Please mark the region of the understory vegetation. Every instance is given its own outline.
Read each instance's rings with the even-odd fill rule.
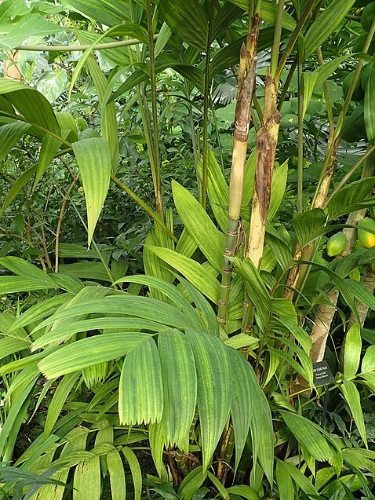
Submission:
[[[0,499],[67,500],[214,499],[346,500],[375,498],[375,208],[375,1],[355,0],[5,0],[0,3],[1,59],[0,100]]]

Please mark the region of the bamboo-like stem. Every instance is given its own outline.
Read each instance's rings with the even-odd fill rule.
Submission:
[[[278,82],[277,71],[282,24],[285,0],[279,0],[275,28],[274,42],[272,47],[270,67],[265,79],[265,101],[262,126],[257,134],[257,157],[255,179],[255,187],[253,196],[249,238],[246,257],[251,259],[255,267],[259,267],[260,260],[264,250],[265,229],[269,206],[273,169],[276,152],[280,119],[280,114],[277,108],[277,92]]]
[[[164,212],[163,205],[161,179],[160,162],[159,137],[158,115],[157,110],[157,93],[156,82],[155,59],[154,42],[153,21],[151,0],[147,0],[147,23],[149,42],[150,72],[151,96],[152,120],[153,145],[155,177],[155,201],[157,210],[162,218]]]
[[[325,351],[330,329],[336,310],[339,293],[337,290],[331,290],[328,295],[329,304],[323,304],[319,306],[311,334],[311,338],[313,343],[310,355],[313,362],[317,362],[324,359]],[[346,237],[346,246],[342,256],[348,255],[351,251],[356,241],[356,229],[353,227],[348,227],[343,230]],[[375,284],[375,275],[369,267],[362,277],[362,282],[369,290],[373,291]],[[354,226],[366,215],[366,209],[353,212],[348,216],[346,224],[349,226]],[[373,173],[375,169],[375,156],[371,156],[365,164],[362,174],[362,178],[370,177]],[[366,305],[357,303],[357,308],[362,327],[367,315],[368,309]],[[349,322],[349,327],[358,321],[357,316],[352,312]]]
[[[30,45],[20,45],[15,48],[15,50],[20,51],[34,51],[49,52],[47,51],[56,52],[82,52],[90,48],[93,50],[104,50],[123,47],[136,45],[143,44],[143,42],[137,39],[129,39],[127,40],[123,40],[105,43],[100,43],[92,46],[92,44],[60,45],[48,45],[44,44]],[[157,39],[158,35],[159,34],[155,34],[153,39]]]
[[[250,24],[247,39],[247,44],[242,46],[240,54],[240,61],[236,109],[235,114],[235,126],[229,192],[228,226],[226,246],[225,250],[218,311],[217,318],[220,324],[225,325],[226,321],[232,271],[233,266],[229,258],[235,255],[237,243],[240,212],[242,204],[244,177],[248,140],[248,133],[251,116],[251,103],[254,89],[256,66],[257,59],[256,54],[257,43],[260,25],[260,16],[256,13]]]
[[[333,174],[337,151],[341,138],[342,128],[345,117],[349,107],[353,92],[358,81],[363,63],[363,61],[359,60],[347,95],[344,104],[342,111],[340,113],[332,140],[329,140],[326,154],[324,160],[322,170],[315,193],[312,204],[312,208],[323,208],[325,207]],[[302,274],[300,266],[293,267],[290,271],[287,281],[284,297],[292,299],[294,295],[294,289],[298,288],[305,280],[309,270],[309,266],[304,265]],[[299,260],[304,252],[303,260],[310,260],[315,248],[314,244],[303,250],[300,245],[297,245],[294,256],[294,260]],[[367,53],[375,32],[375,18],[374,18],[363,48],[363,52]]]
[[[269,207],[271,186],[280,119],[280,115],[277,109],[277,97],[276,82],[272,76],[268,74],[265,81],[265,107],[264,111],[263,124],[257,135],[257,161],[255,179],[255,186],[252,204],[252,208],[249,239],[246,257],[251,259],[255,267],[259,266],[260,260],[263,253],[265,233],[265,228]]]

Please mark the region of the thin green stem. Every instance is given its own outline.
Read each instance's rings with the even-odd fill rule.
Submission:
[[[350,169],[340,181],[334,189],[326,201],[323,207],[323,208],[327,207],[334,195],[341,190],[356,171],[362,164],[365,161],[371,156],[371,154],[375,152],[375,145],[371,146],[355,165],[353,165]]]
[[[303,208],[303,164],[304,160],[303,133],[303,102],[302,69],[302,65],[300,62],[298,65],[298,86],[299,90],[298,95],[298,146],[297,144],[298,151],[297,174],[297,208],[298,212],[302,212]]]
[[[303,11],[291,36],[278,65],[277,72],[278,77],[279,77],[289,57],[300,34],[309,16],[313,10],[318,0],[308,0]]]
[[[282,21],[284,10],[285,0],[279,0],[278,4],[276,21],[274,31],[274,37],[273,44],[271,52],[270,73],[273,78],[275,78],[277,71],[279,54],[281,35],[282,25]]]
[[[112,175],[111,178],[114,183],[122,190],[128,194],[139,206],[145,210],[145,211],[168,235],[170,237],[176,242],[178,241],[176,237],[165,224],[158,213],[156,212],[148,205],[134,192],[130,188],[114,175]]]
[[[206,209],[208,175],[208,117],[210,101],[210,85],[211,81],[210,68],[211,40],[211,18],[209,21],[209,25],[206,50],[205,67],[204,92],[203,128],[203,153],[202,176],[200,190],[200,204]]]
[[[155,176],[156,207],[160,215],[163,217],[163,205],[161,183],[160,161],[159,138],[158,116],[157,111],[157,94],[156,81],[155,58],[154,44],[153,25],[153,21],[151,0],[147,0],[147,22],[149,41],[150,71],[151,95],[152,119],[153,125],[152,129],[153,135],[153,145]]]
[[[63,52],[72,52],[77,51],[81,52],[86,50],[90,48],[93,50],[103,50],[141,44],[144,43],[136,39],[127,39],[129,40],[124,40],[105,43],[102,43],[92,46],[92,44],[87,44],[83,45],[79,44],[75,45],[48,45],[44,44],[30,45],[22,45],[18,46],[13,50],[28,51],[40,51]],[[156,33],[154,37],[155,40],[158,36]]]

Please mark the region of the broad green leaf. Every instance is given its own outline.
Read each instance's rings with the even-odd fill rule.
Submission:
[[[300,415],[282,410],[280,413],[283,419],[290,431],[301,445],[318,461],[330,461],[332,453],[326,440],[321,433],[318,426],[306,418]]]
[[[131,332],[126,332],[122,333],[99,335],[77,341],[53,352],[47,356],[38,363],[38,367],[43,374],[48,378],[52,379],[70,373],[77,371],[81,371],[85,368],[96,364],[120,358],[129,352],[135,347],[149,338],[147,334]]]
[[[208,298],[215,303],[219,300],[220,285],[217,279],[210,277],[203,266],[194,260],[179,254],[176,252],[167,248],[148,246],[151,251],[161,259],[182,274],[187,279],[201,292]]]
[[[54,315],[48,318],[34,329],[35,332],[57,321],[64,322],[68,321],[73,322],[74,318],[81,319],[82,316],[88,314],[104,314],[118,316],[132,316],[157,322],[163,325],[168,325],[179,329],[183,329],[189,326],[193,326],[179,309],[171,305],[149,297],[139,296],[135,296],[126,294],[106,295],[101,293],[102,299],[95,296],[86,298],[81,296],[73,301],[69,306],[62,310],[57,311]],[[86,287],[87,293],[92,295],[97,291],[103,292],[103,289],[95,287]]]
[[[53,327],[48,331],[36,339],[31,346],[31,350],[34,351],[50,344],[56,345],[58,343],[69,340],[74,334],[81,332],[90,332],[96,330],[108,330],[114,333],[113,330],[119,330],[136,331],[147,330],[151,332],[157,332],[165,330],[166,326],[160,323],[141,318],[134,318],[130,316],[121,316],[111,317],[106,316],[102,317],[98,317],[65,323],[65,321]]]
[[[288,171],[288,162],[287,160],[275,170],[272,178],[271,193],[269,209],[267,219],[268,222],[272,221],[278,210],[284,196],[286,187]]]
[[[291,463],[287,461],[281,462],[283,461],[278,460],[276,470],[276,476],[279,476],[278,485],[280,493],[280,485],[283,489],[282,480],[283,476],[288,484],[288,478],[291,478],[302,490],[306,495],[309,495],[319,497],[319,494],[317,490],[300,470],[296,468],[296,466]],[[291,497],[284,496],[287,492],[285,489],[283,492],[283,499],[287,500],[287,498],[294,498],[294,493]],[[290,489],[290,483],[287,488]],[[278,475],[277,470],[280,470]],[[280,499],[282,499],[280,494]]]
[[[198,0],[187,0],[183,2],[171,2],[168,0],[159,0],[158,7],[163,19],[174,33],[182,40],[192,45],[199,50],[206,50],[209,35],[208,22],[205,12]]]
[[[136,424],[160,422],[163,410],[163,386],[162,375],[158,351],[153,337],[149,337],[134,347],[127,355],[123,364],[119,386],[119,417],[122,424],[132,425]]]
[[[372,66],[367,82],[365,95],[364,106],[364,117],[365,121],[367,138],[370,143],[373,143],[375,140],[375,111],[374,107],[375,97],[375,64],[372,62]]]
[[[129,20],[130,12],[126,4],[117,0],[63,0],[62,4],[71,7],[86,17],[93,19],[97,22],[109,26],[114,26]]]
[[[12,276],[0,276],[0,295],[3,295],[13,293],[26,292],[39,290],[56,289],[58,288],[54,282],[47,284],[44,282],[36,282],[34,277]]]
[[[35,380],[18,392],[16,397],[8,412],[5,421],[2,426],[0,436],[0,457],[3,458],[4,450],[6,449],[7,441],[14,439],[17,434],[25,414],[26,407],[27,405],[36,381],[36,377]]]
[[[29,182],[32,177],[36,171],[36,166],[32,166],[24,172],[15,180],[10,189],[7,193],[5,197],[2,205],[0,209],[0,217],[2,217],[5,211],[11,204],[16,197],[20,192]],[[1,142],[1,137],[0,140]]]
[[[294,493],[294,487],[292,479],[288,469],[284,466],[284,462],[277,460],[276,465],[276,482],[278,490],[278,493],[280,500],[289,500],[295,497]]]
[[[227,232],[228,218],[227,212],[228,206],[228,187],[223,173],[217,161],[213,151],[210,149],[209,151],[207,167],[208,175],[207,191],[211,207],[216,220],[223,232]],[[202,168],[202,158],[198,167]]]
[[[112,283],[112,278],[106,266],[104,266],[103,262],[88,262],[82,261],[69,264],[61,264],[59,267],[59,271],[65,275],[70,276],[75,278],[102,281]]]
[[[46,437],[52,432],[55,424],[56,423],[65,403],[67,398],[72,390],[78,379],[80,373],[74,373],[64,376],[55,391],[53,396],[49,404],[48,410],[44,426],[44,433]]]
[[[271,24],[275,24],[277,17],[277,5],[272,2],[268,0],[263,0],[261,4],[260,15],[261,18],[271,23]],[[284,11],[282,18],[282,26],[287,29],[291,31],[295,28],[295,22],[291,15]],[[245,0],[230,0],[231,2],[245,10],[248,11],[249,7],[249,3]]]
[[[254,266],[250,259],[242,260],[235,257],[233,261],[236,267],[245,280],[245,284],[249,299],[255,306],[260,328],[264,329],[269,319],[271,311],[271,299],[269,293],[259,272]]]
[[[338,217],[362,208],[366,208],[366,198],[368,198],[375,184],[375,177],[368,177],[352,183],[344,187],[333,196],[328,205],[328,213],[331,220],[337,219]]]
[[[162,428],[168,444],[172,446],[175,444],[183,451],[188,452],[189,432],[194,416],[197,397],[197,378],[193,353],[191,348],[184,335],[176,330],[171,331],[159,334],[158,339],[158,347],[161,365],[163,381],[164,404],[162,420]],[[180,409],[176,411],[175,401],[179,401]]]
[[[232,395],[232,391],[230,383],[231,377],[231,370],[230,359],[227,350],[228,349],[220,340],[213,336],[188,330],[186,334],[194,354],[198,378],[198,407],[200,423],[202,447],[202,455],[203,469],[206,470],[210,462],[223,430],[228,420]]]
[[[197,491],[206,479],[206,473],[201,465],[194,469],[184,478],[179,487],[178,492],[179,497],[183,500],[188,500],[192,499]]]
[[[0,43],[0,49],[3,51],[8,51],[22,44],[27,38],[35,36],[42,36],[52,35],[63,30],[59,25],[46,20],[40,15],[32,12],[20,17],[16,16],[12,19],[6,19],[4,15],[0,19],[0,30],[1,34]]]
[[[361,368],[361,372],[364,373],[371,372],[375,370],[375,346],[373,345],[366,349],[365,354],[363,358]]]
[[[338,67],[341,64],[348,59],[348,55],[344,55],[336,58],[326,63],[319,67],[315,70],[311,72],[307,71],[303,72],[302,78],[303,80],[303,117],[305,114],[308,106],[312,96],[315,89],[323,84],[334,72]]]
[[[295,216],[292,222],[293,227],[296,233],[297,238],[300,243],[303,246],[312,241],[320,235],[322,227],[325,225],[326,218],[326,214],[323,210],[319,208],[315,208],[304,212]]]
[[[73,484],[74,488],[73,493],[73,500],[83,500],[100,498],[101,494],[101,482],[100,459],[99,455],[78,464],[75,470]]]
[[[251,431],[254,460],[258,459],[271,485],[273,478],[274,445],[272,417],[268,402],[251,366],[239,352],[231,349],[230,348],[229,353],[231,359],[233,378],[233,392],[231,406],[231,414],[235,436],[236,456],[235,467],[237,467],[246,441],[249,430]]]
[[[108,144],[105,139],[99,138],[92,138],[79,141],[72,145],[79,169],[81,175],[86,201],[88,224],[88,245],[92,240],[94,231],[108,191],[112,166],[111,163],[111,155]]]
[[[207,472],[207,476],[215,487],[219,493],[220,497],[224,500],[230,500],[230,496],[228,492],[224,486],[215,475],[208,471]]]
[[[128,462],[131,473],[133,479],[134,489],[134,500],[141,500],[142,486],[142,475],[140,466],[137,458],[135,454],[132,449],[128,447],[123,447],[122,452],[127,462]]]
[[[178,212],[184,225],[187,229],[195,242],[207,259],[215,268],[220,273],[223,263],[223,256],[225,245],[225,237],[214,225],[208,214],[188,190],[175,181],[172,181],[173,198]]]
[[[109,475],[110,484],[111,490],[111,496],[112,500],[124,500],[126,497],[126,485],[124,469],[122,461],[119,453],[117,450],[113,450],[106,455],[106,462]]]
[[[50,103],[52,103],[58,99],[65,91],[67,87],[68,83],[68,76],[67,71],[63,68],[57,68],[43,75],[38,81],[36,89],[43,94],[47,98]]]
[[[4,78],[0,78],[0,93],[9,103],[15,107],[24,118],[26,122],[36,127],[39,134],[43,135],[47,132],[60,136],[60,128],[52,108],[50,104],[42,94],[30,87],[24,84]]]
[[[234,495],[238,495],[248,500],[260,500],[260,498],[257,492],[249,486],[243,485],[236,485],[229,488],[227,488],[227,492]]]
[[[0,126],[0,161],[3,161],[8,154],[11,150],[18,142],[23,135],[30,129],[30,125],[26,123],[20,122],[13,122]]]
[[[304,43],[304,53],[305,57],[308,57],[314,53],[317,48],[321,46],[340,24],[355,2],[355,0],[332,0],[322,11],[311,25],[306,33]]]
[[[344,342],[344,359],[343,363],[344,365],[343,370],[345,379],[349,380],[355,377],[359,368],[360,358],[361,356],[362,342],[359,324],[353,324],[346,334]]]
[[[353,382],[348,380],[345,380],[340,387],[342,393],[349,407],[351,413],[360,435],[367,448],[366,427],[365,426],[359,391],[358,390]]]
[[[92,79],[99,99],[100,109],[101,131],[109,146],[112,164],[112,171],[115,173],[118,167],[119,153],[119,139],[115,103],[113,102],[107,102],[106,93],[108,89],[109,85],[106,77],[93,57],[91,55],[87,60],[86,65]],[[81,34],[79,38],[84,38]]]
[[[9,256],[7,257],[0,258],[0,266],[1,266],[20,276],[33,278],[37,281],[43,283],[47,286],[52,284],[54,282],[48,274],[29,262],[18,257]]]

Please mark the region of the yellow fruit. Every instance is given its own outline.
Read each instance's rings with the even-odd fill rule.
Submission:
[[[327,254],[331,257],[339,255],[343,252],[346,246],[346,241],[347,243],[346,237],[343,232],[340,232],[330,237],[327,243]]]
[[[365,218],[358,223],[358,239],[362,246],[366,248],[371,248],[375,246],[375,221],[369,218]]]

